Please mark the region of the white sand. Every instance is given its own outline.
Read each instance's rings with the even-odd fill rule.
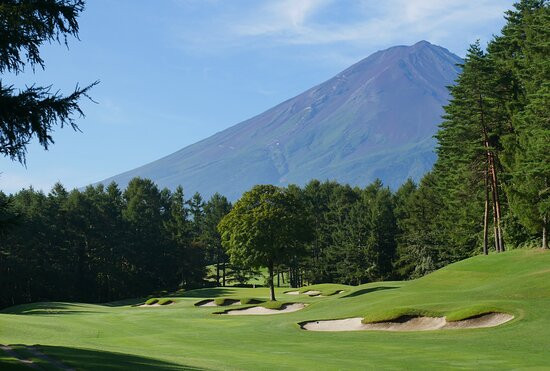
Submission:
[[[334,320],[314,321],[308,322],[302,325],[302,329],[313,331],[357,331],[363,329],[362,318],[358,317],[359,318],[353,318]]]
[[[307,305],[300,303],[295,303],[293,304],[284,305],[281,309],[270,309],[259,306],[252,307],[243,309],[237,309],[229,311],[222,314],[227,315],[265,315],[286,313],[293,312],[303,309]]]
[[[512,320],[515,316],[505,313],[492,313],[472,318],[459,321],[447,322],[444,328],[454,329],[455,328],[479,328],[494,327]]]
[[[450,322],[446,321],[445,317],[412,317],[401,320],[383,322],[367,324],[363,324],[361,317],[346,319],[308,322],[302,325],[302,329],[313,331],[354,331],[369,330],[392,331],[421,331],[445,329],[472,328],[484,328],[497,326],[513,319],[514,316],[504,313],[490,313],[473,318],[457,321]]]
[[[310,290],[303,293],[303,294],[311,296],[317,296],[321,294],[321,292],[317,290]]]
[[[216,307],[220,306],[216,304],[214,300],[210,300],[203,304],[197,306],[200,307]],[[219,305],[222,306],[237,305],[241,305],[241,302],[239,301],[235,301],[231,303],[224,305]]]
[[[214,307],[218,305],[216,305],[214,300],[209,300],[211,301],[208,301],[203,304],[199,305],[199,307]]]
[[[284,292],[284,294],[293,295],[299,295],[299,291],[287,291],[289,292]]]

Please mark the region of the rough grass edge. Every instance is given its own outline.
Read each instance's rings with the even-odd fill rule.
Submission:
[[[463,308],[450,312],[446,316],[446,320],[449,322],[454,322],[479,317],[487,314],[496,313],[508,313],[508,312],[498,307],[487,305],[478,305],[476,306]]]
[[[403,317],[442,317],[444,313],[440,312],[431,310],[414,308],[395,308],[388,311],[370,313],[363,317],[362,323],[366,324],[393,321]]]

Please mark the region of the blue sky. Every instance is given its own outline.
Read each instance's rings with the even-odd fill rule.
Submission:
[[[70,188],[86,185],[155,160],[259,113],[325,80],[375,51],[396,45],[409,45],[421,40],[427,40],[462,56],[470,43],[479,38],[485,44],[504,24],[503,12],[512,7],[513,1],[501,0],[156,0],[90,0],[80,19],[80,41],[69,39],[69,49],[56,43],[41,48],[47,69],[22,74],[1,76],[3,83],[23,87],[32,83],[50,85],[64,93],[70,92],[78,81],[81,85],[101,80],[90,94],[99,103],[83,102],[86,118],[77,120],[83,133],[76,133],[69,129],[57,130],[54,134],[55,143],[47,152],[33,143],[29,148],[26,168],[6,158],[0,158],[0,190],[9,193],[31,185],[47,192],[57,180]]]

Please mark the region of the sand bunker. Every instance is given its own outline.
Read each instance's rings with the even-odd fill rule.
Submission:
[[[149,304],[142,304],[137,307],[164,307],[166,306],[175,304],[175,302],[169,302],[171,303],[164,304],[162,305],[157,303],[148,305]]]
[[[311,296],[312,296],[324,297],[328,295],[321,295],[321,292],[317,290],[310,290],[303,293],[303,294]],[[289,292],[284,292],[284,294],[291,295],[298,295],[301,293],[298,291],[287,291]],[[344,290],[338,290],[332,295],[335,295],[340,294],[344,292]]]
[[[205,303],[197,305],[197,306],[202,307],[213,307],[217,306],[214,300],[209,300],[211,301],[206,301]]]
[[[322,293],[320,291],[316,290],[310,290],[303,293],[303,294],[311,296],[318,296]]]
[[[316,321],[307,322],[301,324],[302,329],[313,331],[357,331],[368,330],[391,331],[425,331],[429,330],[479,328],[494,327],[512,320],[515,316],[504,313],[489,313],[463,320],[450,322],[446,321],[445,317],[430,317],[404,316],[392,321],[364,324],[362,322],[362,318],[353,318],[336,320]]]
[[[237,305],[241,305],[241,304],[240,300],[235,300],[229,301],[231,300],[226,300],[226,304],[221,305],[217,305],[214,300],[207,300],[209,301],[201,302],[197,305],[195,306],[202,307],[216,307],[220,306]]]
[[[445,326],[446,329],[461,328],[481,328],[492,327],[500,325],[509,321],[515,317],[513,315],[505,313],[490,313],[478,316],[477,316],[459,321],[447,322]]]
[[[222,314],[227,315],[265,315],[286,313],[293,312],[303,309],[307,305],[300,303],[291,304],[283,305],[281,309],[270,309],[259,306],[251,307],[243,309],[239,309],[231,310]]]

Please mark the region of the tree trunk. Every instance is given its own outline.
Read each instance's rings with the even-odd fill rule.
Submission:
[[[485,193],[484,216],[484,220],[483,243],[483,253],[488,256],[488,226],[489,216],[488,214],[489,210],[489,201],[488,178],[488,168],[486,168],[485,173]]]
[[[271,261],[268,265],[268,272],[269,276],[268,279],[268,283],[270,290],[270,300],[275,301],[275,294],[273,278],[274,274],[274,269],[273,264]]]
[[[501,208],[500,204],[499,193],[497,173],[495,161],[495,156],[493,152],[491,159],[492,159],[492,179],[494,187],[495,196],[495,200],[496,218],[497,222],[498,240],[500,251],[503,252],[505,251],[502,229],[501,228]]]
[[[483,136],[484,145],[486,152],[489,169],[491,176],[491,184],[493,203],[493,212],[495,235],[495,247],[498,252],[504,251],[504,247],[502,233],[500,224],[501,216],[499,197],[497,173],[495,159],[495,153],[491,150],[488,132],[485,122],[483,99],[483,97],[480,92],[479,98],[480,120]]]
[[[216,286],[220,287],[220,266],[219,257],[217,258],[216,267]]]
[[[547,217],[546,214],[543,218],[542,235],[542,248],[544,249],[548,249],[547,234],[547,226],[548,220],[547,222]]]
[[[492,183],[491,186],[491,191],[493,203],[492,202],[493,214],[493,218],[494,236],[495,250],[497,253],[501,251],[499,242],[497,224],[497,216],[495,202],[495,194]]]
[[[222,286],[225,287],[226,285],[226,263],[224,260],[222,263]]]

